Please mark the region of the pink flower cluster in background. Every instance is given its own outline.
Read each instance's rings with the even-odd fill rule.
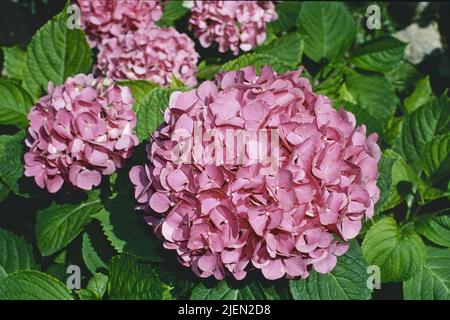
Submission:
[[[90,45],[95,48],[104,39],[117,37],[129,31],[133,31],[154,26],[156,21],[160,19],[162,15],[162,8],[159,0],[148,1],[124,0],[117,1],[107,0],[76,0],[81,10],[81,24],[87,35]]]
[[[123,165],[123,160],[131,156],[133,147],[139,143],[134,131],[136,124],[136,117],[132,109],[133,99],[129,88],[115,85],[109,79],[96,79],[91,75],[79,75],[68,78],[64,84],[56,87],[50,82],[48,88],[48,95],[43,97],[32,107],[28,116],[30,123],[28,131],[29,135],[26,141],[29,151],[24,155],[25,165],[25,176],[34,177],[36,184],[41,188],[45,188],[52,193],[57,192],[65,182],[82,189],[88,190],[100,184],[102,175],[110,175]]]
[[[191,267],[198,276],[222,279],[228,271],[237,279],[243,279],[252,267],[260,269],[267,279],[308,277],[311,267],[321,273],[328,273],[335,267],[338,256],[344,254],[348,248],[347,241],[357,236],[361,228],[361,219],[372,216],[380,194],[376,183],[380,154],[376,134],[366,135],[365,125],[357,127],[354,115],[342,109],[338,111],[333,108],[328,97],[314,94],[308,80],[301,77],[301,70],[278,75],[269,67],[262,68],[259,77],[252,66],[241,70],[218,74],[216,82],[206,81],[193,91],[172,93],[164,118],[166,122],[153,134],[154,141],[147,146],[148,161],[145,165],[133,167],[129,175],[135,187],[135,196],[140,208],[145,210],[147,222],[155,227],[155,231],[164,241],[164,247],[175,250],[182,265]],[[188,163],[174,163],[172,153],[180,142],[172,135],[177,129],[193,132],[194,123],[202,123],[204,131],[217,130],[220,144],[228,128],[253,129],[279,129],[279,167],[275,174],[269,174],[263,163],[250,163],[236,164],[224,162],[213,164],[198,162]],[[225,152],[234,146],[224,145]]]
[[[170,85],[174,76],[188,86],[194,86],[197,82],[195,75],[199,56],[195,49],[195,43],[185,34],[181,34],[173,28],[157,28],[153,27],[148,29],[140,29],[136,31],[131,31],[112,38],[103,40],[101,48],[98,55],[98,68],[108,77],[115,79],[128,79],[132,80],[141,79],[145,79],[163,85]]]
[[[194,1],[194,5],[191,11],[190,22],[190,27],[198,38],[202,46],[206,48],[213,43],[218,43],[220,52],[225,52],[230,49],[234,55],[238,54],[240,49],[244,51],[248,51],[260,44],[266,39],[266,23],[273,21],[277,18],[274,4],[270,1]]]

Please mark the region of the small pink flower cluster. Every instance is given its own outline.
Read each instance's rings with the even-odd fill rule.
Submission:
[[[153,81],[161,85],[171,85],[174,76],[188,86],[194,86],[196,82],[195,74],[197,69],[198,54],[195,50],[195,43],[185,34],[181,34],[173,28],[160,28],[155,25],[155,21],[159,20],[162,15],[161,1],[125,0],[121,1],[99,0],[78,0],[82,14],[81,18],[82,26],[87,34],[90,44],[98,49],[97,62],[96,68],[105,76],[114,79],[128,79],[132,80],[141,79]]]
[[[229,48],[236,56],[240,50],[247,51],[260,44],[266,39],[266,23],[277,19],[277,15],[272,1],[194,1],[194,5],[191,10],[190,27],[198,38],[202,46],[206,48],[213,43],[218,43],[220,52],[226,52]]]
[[[25,176],[33,177],[40,188],[46,188],[51,193],[57,192],[62,186],[65,181],[76,187],[87,190],[100,184],[102,175],[109,175],[122,166],[124,159],[131,156],[133,147],[139,143],[134,131],[136,124],[136,117],[132,109],[133,99],[129,88],[115,85],[109,79],[96,79],[91,75],[84,75],[80,74],[66,80],[65,84],[56,87],[50,82],[48,88],[48,95],[44,96],[31,108],[28,118],[30,122],[29,135],[25,144],[31,149],[24,155],[25,165]]]
[[[146,210],[147,223],[155,226],[155,232],[162,237],[166,248],[176,250],[181,263],[192,268],[199,277],[213,276],[218,279],[223,279],[227,270],[237,279],[243,279],[251,265],[260,270],[267,279],[308,277],[311,265],[319,273],[328,273],[336,266],[337,256],[344,254],[348,248],[347,240],[356,237],[360,230],[363,217],[372,217],[380,193],[376,183],[380,154],[376,134],[366,135],[365,125],[355,128],[356,122],[353,114],[344,110],[335,110],[326,96],[316,95],[307,79],[300,77],[301,70],[278,75],[269,67],[263,67],[258,77],[252,66],[241,70],[218,74],[216,82],[206,81],[193,91],[172,93],[165,115],[165,122],[154,134],[154,141],[147,146],[148,161],[146,165],[132,167],[130,178],[135,187],[135,195],[140,208]],[[179,142],[173,133],[180,129],[192,134],[196,123],[201,123],[204,130],[216,130],[219,134],[213,135],[224,148],[224,154],[236,146],[226,145],[222,139],[229,128],[252,129],[279,129],[279,162],[277,173],[268,173],[263,163],[245,163],[241,165],[220,161],[215,164],[206,164],[196,161],[193,148],[194,163],[174,163],[172,154]],[[203,144],[199,149],[206,150],[207,146]],[[152,210],[162,215],[153,215]]]
[[[137,30],[143,28],[154,26],[156,21],[160,19],[162,15],[162,8],[159,0],[148,1],[124,0],[117,1],[107,0],[76,0],[81,10],[81,24],[83,28],[88,36],[88,40],[92,47],[96,47],[103,39],[107,39],[113,37],[117,37],[129,31]]]
[[[173,75],[174,76],[188,86],[194,86],[197,82],[195,75],[197,68],[196,66],[199,56],[195,49],[195,44],[187,35],[178,33],[173,27],[168,28],[157,28],[141,29],[122,34],[118,36],[104,40],[98,55],[98,68],[108,77],[115,79],[128,79],[132,80],[145,79],[163,85],[171,84]]]

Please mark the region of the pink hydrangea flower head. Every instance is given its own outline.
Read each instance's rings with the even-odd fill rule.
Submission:
[[[99,49],[98,60],[98,69],[109,78],[118,79],[128,79],[132,80],[141,79],[145,79],[162,85],[166,85],[170,84],[174,76],[189,86],[194,86],[197,82],[195,76],[197,69],[198,54],[195,50],[195,43],[185,34],[181,34],[173,28],[157,28],[154,27],[146,29],[140,29],[121,34],[116,37],[109,38],[103,40]]]
[[[180,262],[201,277],[213,276],[222,280],[228,272],[238,279],[243,279],[250,268],[258,268],[267,279],[308,277],[311,268],[320,273],[328,273],[335,267],[337,259],[348,250],[348,240],[355,238],[360,231],[363,219],[372,217],[380,193],[376,183],[380,153],[375,132],[366,137],[365,125],[357,127],[354,115],[342,109],[334,109],[329,98],[313,93],[309,80],[301,76],[302,69],[278,75],[270,67],[263,67],[257,76],[252,66],[240,70],[217,74],[216,82],[206,81],[195,90],[173,93],[164,116],[165,121],[152,136],[152,142],[147,145],[148,162],[144,165],[132,167],[129,176],[134,186],[138,207],[146,211],[146,221],[155,227],[155,232],[163,239],[165,248],[176,250]],[[261,140],[275,157],[276,162],[254,161],[248,155],[256,148],[249,143],[244,150],[238,148],[238,132],[253,132],[277,132],[276,139]],[[214,161],[205,161],[205,156],[217,145],[223,148],[214,148]],[[199,130],[210,135],[195,141]],[[176,150],[185,150],[188,157],[180,158]],[[181,130],[187,134],[183,135],[174,134]],[[243,155],[241,160],[234,155]]]
[[[161,1],[157,0],[122,0],[118,1],[112,0],[76,0],[81,10],[81,24],[87,35],[89,43],[93,47],[97,46],[103,39],[107,38],[116,37],[124,33],[142,28],[146,28],[154,25],[162,16],[162,12]]]
[[[26,140],[26,145],[30,148],[24,156],[25,166],[25,176],[34,177],[36,184],[41,188],[45,188],[51,193],[57,192],[62,186],[64,182],[81,189],[89,190],[100,184],[102,175],[110,175],[118,168],[122,167],[124,159],[130,157],[134,146],[139,143],[134,131],[136,124],[136,117],[132,109],[133,99],[129,88],[116,85],[109,79],[96,79],[91,75],[79,75],[69,77],[64,84],[56,87],[50,82],[48,86],[48,94],[40,99],[31,109],[28,117],[30,124],[28,129],[29,135]]]
[[[266,23],[276,20],[277,16],[274,5],[272,1],[194,1],[189,22],[192,29],[203,47],[207,48],[213,43],[218,43],[220,52],[225,52],[230,49],[236,56],[240,50],[247,51],[260,44],[266,39]]]

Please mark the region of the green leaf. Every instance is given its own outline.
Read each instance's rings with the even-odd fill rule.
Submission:
[[[16,46],[14,47],[4,47],[2,48],[4,55],[4,63],[2,72],[4,76],[14,79],[21,80],[23,79],[23,72],[25,61],[25,51],[21,48]]]
[[[263,45],[256,48],[255,51],[256,52],[277,58],[282,61],[292,66],[292,67],[296,67],[300,63],[302,56],[304,44],[302,37],[297,33],[291,33],[278,38],[274,39]]]
[[[425,144],[423,153],[421,159],[424,171],[428,177],[432,178],[433,181],[437,181],[441,179],[446,177],[450,172],[450,134],[436,136]]]
[[[25,128],[28,126],[28,122],[27,118],[28,112],[33,103],[31,98],[25,90],[18,85],[13,82],[9,81],[5,79],[0,79],[0,125],[14,125],[20,128]]]
[[[101,273],[96,273],[89,281],[87,286],[87,290],[88,290],[94,294],[97,299],[102,299],[102,298],[105,293],[107,289],[108,281],[109,280],[108,276]]]
[[[447,215],[434,213],[421,216],[414,222],[414,224],[416,231],[429,240],[441,246],[450,247],[450,215],[449,217],[450,210],[447,208],[446,213]]]
[[[450,249],[438,249],[430,247],[426,247],[427,259],[420,272],[419,272],[410,279],[403,283],[404,300],[450,300]]]
[[[278,17],[277,19],[267,24],[267,28],[268,32],[275,33],[277,34],[283,32],[287,31],[292,28],[296,26],[296,22],[300,11],[301,3],[298,1],[284,1],[276,5],[276,10]]]
[[[422,76],[415,66],[408,62],[402,61],[399,66],[384,74],[388,80],[392,85],[397,92],[402,92],[413,86]]]
[[[220,69],[222,65],[212,64],[206,64],[206,61],[201,61],[199,65],[198,64],[198,69],[196,75],[197,79],[213,80],[215,76]]]
[[[425,247],[423,242],[419,235],[414,230],[411,224],[399,228],[395,220],[391,217],[385,217],[373,225],[368,232],[362,244],[362,251],[369,264],[379,266],[381,271],[381,277],[383,282],[407,280],[419,271],[425,260]]]
[[[11,274],[0,281],[0,300],[73,300],[73,298],[65,285],[56,279],[44,273],[36,271],[20,271]]]
[[[402,61],[404,50],[407,45],[393,37],[387,36],[389,37],[380,37],[364,44],[353,52],[350,62],[361,69],[378,72],[387,72],[399,66]]]
[[[128,86],[131,91],[132,95],[135,100],[135,104],[136,103],[144,98],[149,92],[155,88],[159,87],[159,85],[149,81],[145,80],[120,80],[122,81],[117,81],[116,84],[122,86]]]
[[[66,246],[82,231],[84,226],[88,224],[91,220],[93,215],[103,208],[102,206],[98,191],[89,192],[89,196],[87,200],[76,204],[58,204],[54,203],[49,207],[37,212],[36,232],[37,242],[39,248],[43,256],[48,256],[58,251]]]
[[[385,77],[376,75],[371,76],[365,75],[349,70],[345,73],[345,82],[348,90],[357,102],[359,108],[363,109],[362,111],[368,114],[368,115],[382,124],[394,115],[394,113],[399,102],[397,97],[391,84],[387,81]]]
[[[122,193],[104,202],[104,209],[94,216],[101,224],[104,234],[118,253],[128,252],[148,261],[154,262],[158,262],[162,261],[161,256],[157,254],[156,249],[162,244],[153,236],[151,228],[145,222],[142,214],[134,210],[134,199],[131,198],[131,191],[128,193]]]
[[[31,245],[25,240],[21,237],[7,230],[0,228],[0,265],[7,274],[12,273],[19,270],[36,269],[37,265],[33,254],[33,250]]]
[[[160,281],[159,277],[150,265],[128,254],[121,254],[121,255],[113,257],[110,264],[110,280],[108,289],[109,297],[114,300],[166,300],[171,298],[170,289],[172,288]]]
[[[225,71],[238,70],[245,67],[249,66],[253,66],[257,71],[263,66],[271,66],[276,72],[280,73],[285,72],[292,68],[289,64],[275,57],[259,53],[249,53],[240,56],[233,60],[228,61],[221,67],[219,71]]]
[[[186,15],[189,10],[189,9],[183,6],[183,1],[169,1],[164,5],[163,10],[163,14],[161,18],[156,23],[157,25],[161,27],[168,26],[173,26],[175,21],[182,17],[182,16]]]
[[[136,133],[140,141],[146,141],[151,133],[163,123],[164,119],[162,113],[168,106],[170,95],[176,90],[172,88],[155,88],[139,101],[133,107],[137,117]]]
[[[390,150],[385,150],[382,154],[382,156],[379,162],[378,167],[379,174],[377,180],[377,184],[380,190],[380,197],[375,207],[377,212],[380,211],[389,199],[393,185],[392,184],[392,169],[395,163],[398,159],[398,155]]]
[[[262,282],[256,279],[247,279],[240,282],[223,280],[221,281],[215,281],[212,283],[199,282],[193,289],[190,299],[193,300],[277,300],[288,299],[290,298],[287,290],[286,282],[278,282],[278,286],[280,284],[286,288],[286,292],[283,292],[283,289],[274,285],[273,282],[266,281]]]
[[[23,145],[23,141],[25,138],[25,131],[20,131],[14,135],[0,135],[0,180],[10,189],[16,194],[20,194],[19,180],[23,175],[23,167],[22,158],[24,146]]]
[[[108,269],[107,265],[103,262],[95,250],[95,249],[92,244],[88,234],[86,232],[83,234],[82,247],[82,256],[85,263],[90,272],[95,275],[99,269]]]
[[[334,269],[329,274],[320,274],[313,270],[307,279],[290,280],[289,284],[292,295],[296,300],[369,300],[372,294],[367,286],[367,280],[369,276],[367,272],[367,264],[363,256],[360,247],[355,239],[350,242],[350,247],[346,254],[337,258],[337,263]]]
[[[0,202],[7,198],[9,194],[9,189],[4,183],[0,181]]]
[[[26,51],[24,73],[26,76],[23,81],[23,85],[28,91],[34,99],[38,98],[43,91],[47,89],[48,82],[51,81],[56,85],[60,85],[65,81],[67,77],[82,73],[88,73],[91,71],[92,59],[92,52],[86,40],[84,33],[78,29],[69,29],[66,24],[67,20],[66,8],[43,26],[33,37]]]
[[[317,62],[326,57],[330,61],[338,60],[353,43],[356,35],[356,23],[344,4],[336,2],[305,2],[302,5],[298,19],[298,23],[301,33],[307,37],[305,40],[305,53],[308,57]]]
[[[404,99],[404,106],[407,112],[411,113],[418,109],[421,106],[428,102],[432,101],[433,96],[433,92],[431,86],[429,76],[427,76],[417,82],[414,90],[411,95]]]
[[[8,276],[7,275],[7,274],[3,267],[0,265],[0,281]]]
[[[414,169],[419,170],[421,166],[421,159],[425,154],[425,144],[437,135],[442,135],[450,133],[450,102],[446,94],[439,97],[419,108],[409,115],[406,115],[403,120],[402,131],[400,138],[396,146],[397,150],[401,153]]]

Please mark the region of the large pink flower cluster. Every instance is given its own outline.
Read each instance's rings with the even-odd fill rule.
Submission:
[[[230,49],[236,56],[240,50],[247,51],[260,44],[266,39],[266,23],[277,19],[277,15],[272,1],[194,1],[194,5],[191,10],[190,27],[198,38],[203,47],[208,47],[213,43],[218,43],[220,52],[224,52]]]
[[[148,223],[155,226],[155,232],[163,238],[165,248],[176,250],[180,262],[185,266],[190,266],[198,276],[223,279],[227,271],[237,279],[243,279],[252,267],[260,269],[267,279],[308,277],[311,267],[321,273],[330,272],[336,264],[337,258],[348,250],[348,240],[356,237],[361,228],[361,219],[372,216],[380,194],[376,183],[380,154],[376,134],[367,135],[365,126],[356,127],[355,115],[342,109],[336,111],[327,97],[313,93],[309,81],[301,76],[301,70],[278,75],[270,67],[264,67],[258,77],[251,66],[241,70],[219,74],[214,82],[206,81],[193,91],[172,93],[165,115],[165,123],[153,134],[153,142],[147,146],[148,163],[143,166],[134,166],[130,172],[130,178],[135,187],[135,195],[140,208],[145,210]],[[205,154],[212,142],[207,139],[191,148],[192,162],[178,161],[173,152],[186,141],[173,133],[181,130],[193,136],[199,123],[203,131],[214,132],[214,142],[223,146],[223,154],[233,154],[237,144],[225,142],[226,131],[231,129],[254,130],[270,129],[277,130],[279,143],[269,142],[268,149],[279,154],[276,170],[268,170],[268,163],[246,160],[241,163],[219,160],[213,163],[199,162],[199,154]]]
[[[81,23],[83,28],[88,36],[89,42],[93,48],[98,45],[104,39],[119,36],[126,32],[154,26],[156,21],[160,19],[162,15],[162,8],[159,0],[148,1],[140,0],[122,0],[118,1],[112,0],[76,0],[81,10]]]
[[[185,34],[181,34],[173,28],[159,28],[154,27],[147,29],[140,29],[136,31],[132,31],[110,38],[103,40],[98,56],[98,68],[108,77],[116,79],[146,79],[162,85],[167,85],[171,83],[173,76],[180,80],[188,86],[194,86],[197,82],[195,76],[197,69],[198,54],[195,50],[195,43]]]
[[[52,193],[57,192],[62,186],[65,181],[76,187],[87,190],[100,184],[102,175],[110,175],[119,167],[123,166],[123,160],[131,155],[133,147],[139,143],[134,131],[137,119],[132,109],[133,99],[129,88],[115,85],[108,79],[96,79],[91,75],[80,75],[69,77],[63,85],[55,87],[51,82],[48,87],[48,95],[44,96],[32,107],[28,117],[30,122],[29,135],[26,141],[29,151],[24,155],[25,165],[25,175],[34,178],[38,186],[46,189]]]

